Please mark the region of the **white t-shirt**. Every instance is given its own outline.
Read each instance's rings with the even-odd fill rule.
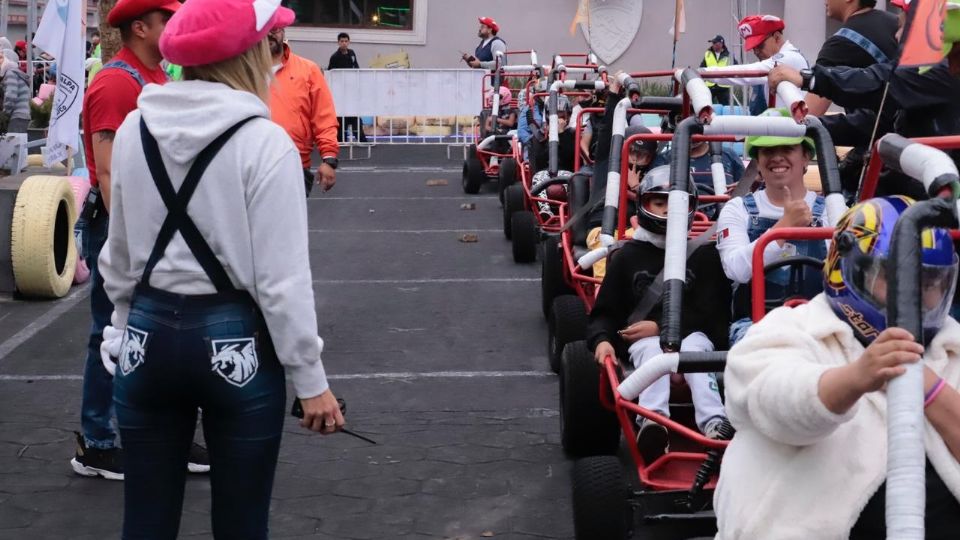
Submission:
[[[748,233],[750,217],[742,198],[736,198],[725,204],[718,219],[717,247],[726,276],[736,283],[748,283],[752,275],[752,259],[756,241],[750,241]],[[778,220],[782,218],[784,213],[783,208],[773,205],[770,201],[765,190],[760,190],[753,194],[760,217]],[[770,242],[764,250],[764,264],[770,264],[778,259],[795,255],[797,247],[786,241],[782,247],[776,242]],[[815,192],[807,191],[804,198],[808,206],[812,209],[817,197]]]
[[[743,65],[709,68],[702,68],[700,72],[719,71],[755,71],[770,72],[776,65],[783,64],[798,70],[809,69],[809,64],[799,50],[790,41],[786,41],[777,54],[763,61]],[[711,82],[724,85],[749,86],[763,85],[765,95],[769,95],[768,79],[764,77],[749,77],[747,78],[733,78],[705,79]],[[778,96],[776,103],[776,107],[789,107],[790,104],[783,103]]]

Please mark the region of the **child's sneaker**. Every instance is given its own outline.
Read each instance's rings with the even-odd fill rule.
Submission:
[[[80,434],[76,432],[77,440],[77,448],[75,456],[70,463],[75,473],[83,476],[92,477],[100,476],[110,480],[124,480],[123,453],[122,448],[99,449],[87,447],[83,438]]]
[[[647,465],[651,464],[657,459],[667,452],[669,439],[667,429],[663,426],[651,420],[644,418],[639,425],[636,442],[642,457]]]
[[[707,422],[704,428],[704,436],[709,439],[718,440],[728,440],[732,437],[725,435],[723,427],[725,423],[729,425],[725,417],[716,417]],[[732,427],[728,430],[732,433]]]

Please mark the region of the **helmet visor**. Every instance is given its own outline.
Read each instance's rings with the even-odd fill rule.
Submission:
[[[958,266],[958,257],[954,253],[952,265],[922,265],[921,276],[921,301],[923,316],[923,329],[938,329],[942,324],[951,306],[956,285]],[[877,257],[852,256],[851,264],[844,264],[844,281],[861,297],[886,316],[886,311],[889,285],[886,273],[885,259]]]

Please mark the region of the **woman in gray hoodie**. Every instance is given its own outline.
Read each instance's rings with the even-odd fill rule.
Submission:
[[[210,455],[213,535],[217,538],[266,539],[271,492],[286,408],[285,376],[289,376],[304,409],[303,427],[326,434],[337,432],[345,423],[324,372],[311,274],[301,164],[297,150],[283,129],[270,120],[268,79],[272,70],[266,33],[293,22],[293,11],[262,0],[191,0],[176,9],[158,42],[164,58],[184,67],[184,81],[144,87],[136,109],[128,115],[116,133],[113,148],[109,236],[99,260],[106,292],[115,307],[112,325],[121,338],[115,351],[114,401],[125,458],[124,538],[175,538],[179,529],[187,460],[199,406]],[[103,348],[110,350],[117,340],[105,339]]]

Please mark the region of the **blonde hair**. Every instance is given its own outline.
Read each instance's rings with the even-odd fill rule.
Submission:
[[[183,67],[183,80],[198,80],[222,83],[236,90],[247,91],[261,98],[265,103],[269,103],[269,86],[272,79],[272,60],[268,42],[266,37],[245,52],[235,57],[213,64],[187,67]]]

